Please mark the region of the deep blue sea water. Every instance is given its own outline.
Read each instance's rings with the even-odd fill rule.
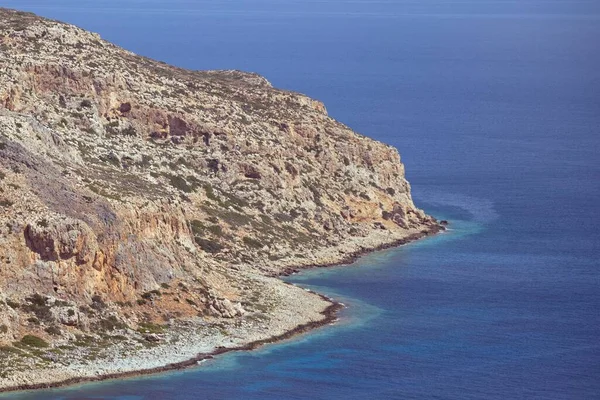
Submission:
[[[331,115],[367,135],[399,147],[418,205],[440,218],[452,220],[450,232],[400,248],[369,255],[352,266],[306,272],[291,280],[332,295],[348,304],[340,322],[295,339],[252,352],[228,354],[195,369],[168,374],[7,396],[29,399],[600,399],[600,2],[579,0],[403,0],[260,0],[256,1],[128,0],[3,0],[0,5],[28,10],[83,26],[135,52],[192,69],[242,69],[262,73],[277,86],[303,92],[324,101]]]

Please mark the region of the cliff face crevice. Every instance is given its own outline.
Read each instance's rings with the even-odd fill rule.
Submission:
[[[279,274],[295,267],[338,262],[357,252],[438,230],[437,222],[414,206],[397,150],[358,134],[328,116],[324,105],[303,95],[273,88],[263,76],[235,71],[189,71],[137,56],[77,27],[0,8],[0,303],[26,303],[25,297],[38,294],[70,305],[33,325],[26,323],[31,307],[0,307],[6,329],[0,332],[0,342],[18,339],[22,333],[34,331],[51,341],[42,328],[57,324],[72,334],[102,326],[114,329],[119,324],[99,324],[109,308],[114,318],[133,327],[144,321],[197,317],[240,318],[247,313],[242,305],[266,301],[255,289],[262,276]]]

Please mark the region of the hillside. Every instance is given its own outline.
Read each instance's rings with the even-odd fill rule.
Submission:
[[[238,71],[190,71],[138,56],[74,26],[0,8],[0,347],[0,388],[24,386],[162,367],[222,347],[234,347],[271,338],[331,318],[331,303],[318,295],[284,283],[275,277],[303,267],[336,264],[369,250],[400,243],[439,231],[443,227],[414,206],[397,149],[360,135],[328,116],[324,104],[297,93],[276,89],[262,76]]]

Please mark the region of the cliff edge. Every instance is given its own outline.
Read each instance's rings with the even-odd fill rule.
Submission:
[[[441,229],[436,220],[414,206],[397,149],[360,135],[328,116],[324,104],[297,93],[276,89],[262,76],[238,71],[190,71],[138,56],[79,28],[30,14],[0,8],[0,387],[20,387],[151,368],[187,359],[220,346],[234,346],[282,334],[302,325],[323,320],[329,301],[274,277],[302,267],[337,263],[369,250],[434,233]]]

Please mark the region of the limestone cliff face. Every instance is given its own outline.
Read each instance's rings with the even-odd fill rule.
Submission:
[[[264,77],[237,71],[187,71],[133,54],[76,27],[0,8],[0,302],[19,302],[21,307],[3,307],[0,339],[11,340],[29,331],[60,322],[58,315],[31,327],[25,321],[26,297],[36,293],[75,307],[82,304],[108,306],[118,318],[153,318],[170,310],[177,317],[196,315],[235,317],[251,309],[252,276],[277,274],[291,267],[336,262],[354,252],[392,242],[406,236],[437,230],[437,222],[414,206],[397,150],[358,134],[328,116],[324,105],[303,95],[273,88]],[[161,287],[178,288],[170,299],[156,293]],[[66,325],[78,325],[75,312],[61,320]],[[182,293],[192,293],[185,302]],[[83,323],[75,329],[87,329]]]

